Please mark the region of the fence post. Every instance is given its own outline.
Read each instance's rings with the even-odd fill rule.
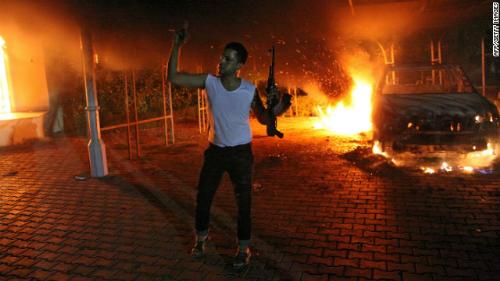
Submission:
[[[130,121],[129,105],[128,96],[128,77],[125,71],[124,74],[124,86],[125,92],[124,90],[125,96],[125,107],[127,123],[127,140],[128,148],[129,160],[133,159],[132,158],[131,138]]]
[[[170,127],[170,131],[171,141],[173,145],[175,143],[174,126],[173,114],[172,95],[172,89],[170,81],[168,84],[169,100],[169,105],[170,113],[169,117],[171,126]]]
[[[140,139],[139,124],[137,108],[137,101],[136,86],[135,71],[132,71],[133,89],[134,105],[135,121],[136,139],[136,143],[137,157],[139,158],[141,157],[140,144]]]

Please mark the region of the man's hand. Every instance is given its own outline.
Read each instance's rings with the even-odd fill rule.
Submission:
[[[184,87],[193,88],[204,88],[207,75],[206,73],[195,74],[193,73],[179,72],[177,68],[179,59],[180,47],[186,40],[188,36],[187,30],[188,28],[188,24],[189,23],[185,22],[183,28],[175,32],[175,34],[168,64],[168,72],[167,79],[173,84]]]
[[[292,95],[288,94],[290,93],[284,92],[286,93],[282,93],[281,97],[280,102],[289,107],[291,104]]]
[[[180,46],[186,42],[188,37],[188,29],[189,25],[187,21],[186,21],[181,29],[180,29],[175,32],[174,43],[176,46]]]
[[[292,96],[288,93],[284,92],[285,93],[281,93],[279,102],[273,109],[273,113],[275,116],[279,116],[284,113],[290,108],[291,104],[291,100]]]

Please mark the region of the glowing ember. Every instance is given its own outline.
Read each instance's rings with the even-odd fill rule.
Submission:
[[[481,158],[485,157],[492,156],[494,157],[495,153],[491,143],[488,143],[487,145],[487,149],[486,149],[482,151],[472,152],[467,155],[468,158]]]
[[[441,162],[441,164],[436,163],[429,166],[420,166],[420,170],[424,173],[429,174],[453,172],[454,171],[468,173],[476,173],[489,174],[493,173],[493,165],[499,152],[495,150],[493,144],[489,143],[487,145],[487,149],[480,151],[475,151],[465,154],[456,155],[451,153],[441,159],[446,159],[446,161]],[[407,154],[403,153],[401,154],[389,155],[388,153],[381,150],[381,144],[375,140],[372,150],[374,154],[382,155],[388,159],[392,158],[391,162],[397,166],[410,167],[415,167],[419,160],[419,158],[412,154]]]
[[[351,99],[352,101],[350,105],[345,105],[343,101],[339,102],[335,107],[328,106],[325,113],[322,108],[318,106],[317,108],[319,113],[320,119],[314,126],[317,129],[326,129],[336,134],[343,135],[352,135],[370,131],[372,128],[371,116],[372,108],[372,88],[371,83],[356,77],[354,79],[354,87],[351,93]]]
[[[447,162],[443,162],[440,169],[443,171],[448,172],[449,172],[453,171],[453,167],[449,166]]]
[[[424,173],[430,174],[434,174],[435,172],[436,171],[432,168],[426,167],[421,167],[421,171],[422,169]]]
[[[7,60],[7,56],[4,50],[5,48],[5,41],[0,35],[0,113],[7,113],[11,112],[10,97],[8,83]]]
[[[466,167],[463,167],[464,172],[470,173],[474,172],[474,168],[469,166],[464,166]]]
[[[492,144],[488,142],[486,150],[478,151],[471,152],[467,154],[465,159],[460,163],[464,166],[468,166],[473,167],[473,170],[478,168],[491,167],[493,164],[497,156],[498,150],[496,154]]]

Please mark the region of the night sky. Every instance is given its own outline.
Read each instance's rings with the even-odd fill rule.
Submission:
[[[352,56],[364,59],[364,63],[373,63],[380,58],[375,41],[384,42],[391,40],[404,43],[406,38],[425,29],[434,28],[439,36],[447,35],[461,24],[489,18],[490,1],[425,1],[353,0],[354,12],[350,9],[348,0],[337,1],[319,0],[312,1],[294,0],[283,1],[217,0],[158,1],[122,0],[93,1],[87,0],[21,0],[16,1],[0,1],[0,8],[10,16],[0,18],[0,24],[6,21],[1,28],[14,26],[41,38],[45,46],[54,54],[76,60],[80,58],[78,43],[80,26],[92,30],[95,48],[100,57],[113,69],[140,68],[160,63],[167,59],[174,28],[180,28],[186,19],[190,25],[190,38],[183,50],[181,58],[181,68],[193,71],[201,67],[206,71],[213,72],[222,48],[228,41],[239,41],[246,45],[250,54],[249,60],[242,74],[260,78],[265,77],[270,59],[267,51],[273,43],[277,45],[277,80],[290,82],[310,78],[326,85],[332,77],[340,77],[342,65]],[[423,40],[427,41],[429,36],[424,35]],[[74,65],[80,67],[78,61]]]
[[[75,3],[79,8],[80,14],[85,14],[83,22],[88,23],[95,32],[97,44],[102,44],[102,48],[113,48],[114,52],[118,51],[116,46],[120,46],[120,50],[125,52],[143,50],[152,55],[156,54],[160,55],[169,49],[172,36],[172,30],[182,26],[184,21],[188,21],[190,25],[190,40],[185,47],[185,57],[194,57],[203,64],[208,64],[213,59],[217,59],[220,50],[228,41],[239,41],[244,43],[250,51],[250,56],[267,56],[266,50],[274,43],[283,44],[306,40],[313,38],[326,40],[330,28],[324,7],[331,8],[327,1],[314,1],[310,3],[303,1],[217,1],[125,1],[93,2],[83,1]],[[347,1],[343,5],[347,9]],[[143,54],[136,55],[143,58]]]

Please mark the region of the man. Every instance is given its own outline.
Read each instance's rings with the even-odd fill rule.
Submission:
[[[249,247],[251,235],[251,204],[252,172],[253,156],[251,147],[252,135],[249,123],[249,114],[251,108],[261,124],[267,124],[269,118],[257,91],[254,85],[238,76],[239,71],[246,61],[248,53],[242,44],[234,42],[227,44],[220,59],[218,67],[219,75],[182,73],[177,71],[179,52],[181,46],[187,38],[187,27],[180,31],[176,32],[168,65],[168,80],[177,85],[186,87],[206,89],[208,100],[208,109],[209,131],[208,136],[209,146],[204,153],[204,162],[200,173],[196,203],[195,227],[196,231],[196,242],[192,252],[193,257],[198,258],[204,255],[206,241],[208,236],[209,214],[212,201],[224,172],[228,172],[233,185],[238,209],[237,234],[239,243],[238,250],[233,263],[233,267],[241,267],[249,263],[251,255]],[[290,95],[284,94],[273,112],[277,116],[286,111],[290,105]]]

